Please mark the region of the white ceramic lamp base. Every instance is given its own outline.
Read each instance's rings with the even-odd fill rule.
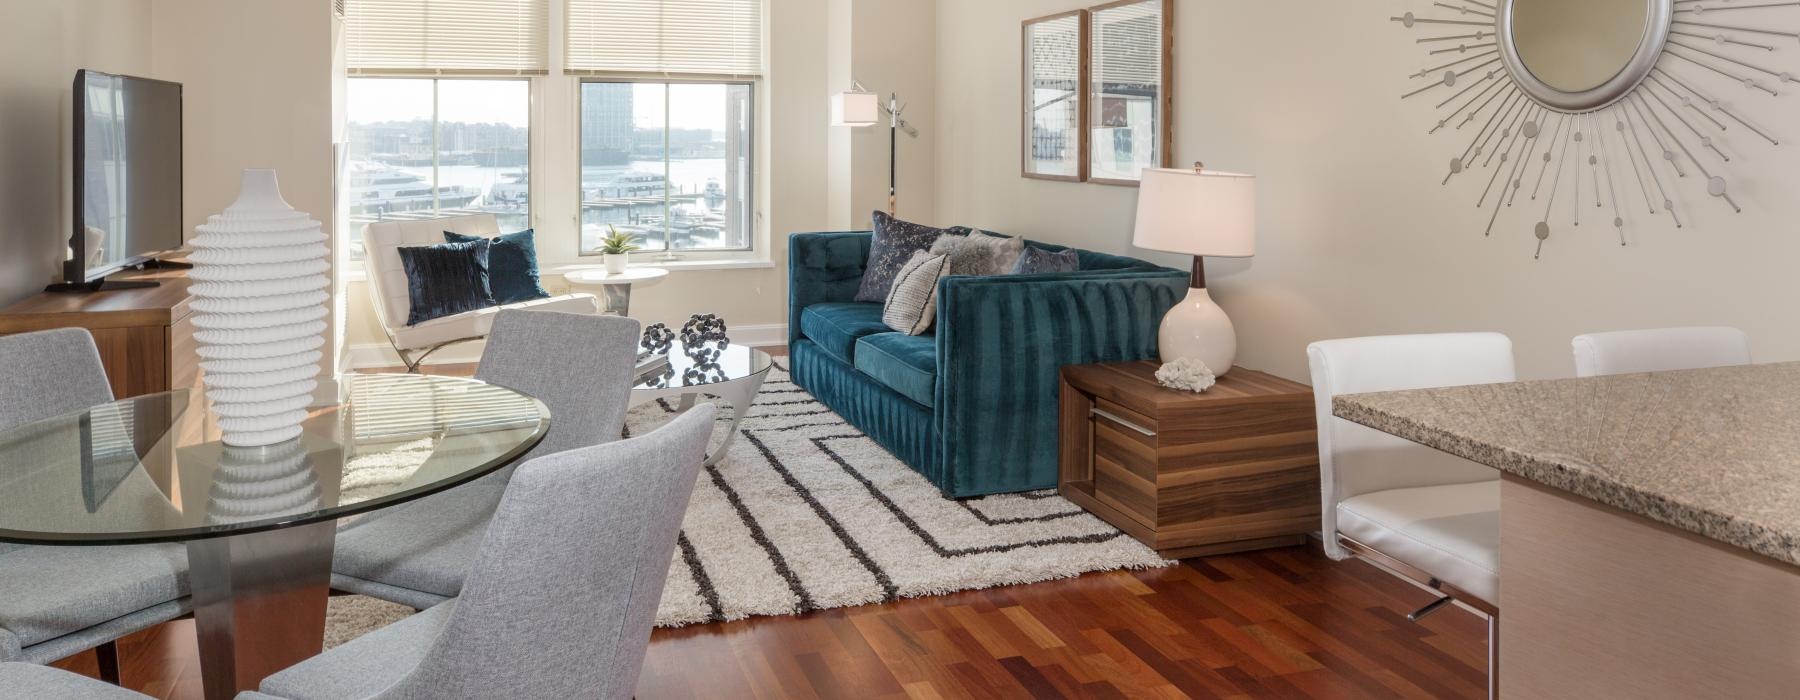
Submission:
[[[1231,370],[1235,359],[1236,345],[1235,330],[1228,316],[1211,298],[1205,288],[1190,288],[1187,296],[1165,315],[1159,328],[1159,350],[1162,362],[1167,363],[1181,357],[1190,357],[1205,363],[1215,376],[1223,376]]]

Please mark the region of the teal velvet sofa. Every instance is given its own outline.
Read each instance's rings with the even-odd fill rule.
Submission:
[[[881,321],[881,304],[854,302],[871,246],[870,232],[794,233],[789,240],[789,337],[793,380],[954,498],[1051,488],[1057,486],[1059,370],[1066,365],[1156,358],[1158,325],[1164,313],[1186,294],[1189,274],[1132,258],[1078,250],[1080,270],[1066,273],[944,278],[939,283],[934,333],[911,337],[891,330]],[[1031,246],[1059,252],[1063,247],[1029,242]]]

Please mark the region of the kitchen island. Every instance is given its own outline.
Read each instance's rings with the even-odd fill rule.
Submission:
[[[1500,687],[1504,698],[1793,697],[1800,692],[1800,363],[1777,364],[1338,396],[1332,409],[1340,417],[1501,470]]]

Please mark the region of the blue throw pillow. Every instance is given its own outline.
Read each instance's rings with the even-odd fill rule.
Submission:
[[[488,238],[491,243],[489,255],[489,278],[491,290],[496,304],[509,304],[537,299],[549,298],[550,294],[542,287],[535,249],[535,237],[533,228]],[[449,243],[471,242],[484,238],[445,231],[444,236]]]
[[[1011,271],[1012,274],[1030,274],[1071,272],[1080,270],[1078,253],[1072,248],[1054,252],[1034,247],[1025,247]]]
[[[406,325],[410,326],[429,320],[494,306],[495,302],[490,288],[489,269],[490,241],[484,238],[475,241],[424,246],[401,246],[398,250],[408,282],[408,290],[411,307]]]
[[[928,249],[943,235],[962,236],[972,232],[966,226],[942,229],[893,218],[880,210],[872,213],[873,230],[871,248],[859,289],[853,301],[885,303],[899,270],[909,261],[914,252]]]

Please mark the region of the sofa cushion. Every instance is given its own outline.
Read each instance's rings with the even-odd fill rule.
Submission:
[[[491,244],[490,239],[479,239],[474,241],[423,246],[403,246],[398,249],[408,283],[410,310],[406,325],[411,326],[430,320],[467,312],[496,305],[490,286],[488,269]]]
[[[890,293],[894,277],[915,251],[928,250],[942,235],[963,236],[971,232],[965,226],[941,229],[894,218],[880,211],[872,213],[873,229],[871,247],[859,290],[853,300],[861,302],[883,303]]]
[[[858,342],[853,365],[860,371],[893,390],[927,407],[934,406],[935,383],[937,368],[936,336],[910,336],[896,331],[863,337]]]
[[[491,242],[489,253],[489,275],[490,288],[496,304],[507,304],[546,298],[552,296],[542,287],[535,246],[535,234],[533,228],[517,232],[488,237]],[[445,242],[455,243],[476,241],[484,237],[444,231]]]
[[[502,310],[515,309],[590,314],[600,314],[600,304],[594,295],[586,293],[574,293],[500,306],[492,306],[395,329],[391,336],[397,349],[408,350],[422,349],[446,342],[486,336],[497,313]]]
[[[801,314],[801,330],[804,335],[818,344],[821,349],[847,363],[853,363],[855,344],[858,339],[872,334],[891,332],[883,320],[883,305],[878,303],[834,302],[817,304],[807,307]]]

